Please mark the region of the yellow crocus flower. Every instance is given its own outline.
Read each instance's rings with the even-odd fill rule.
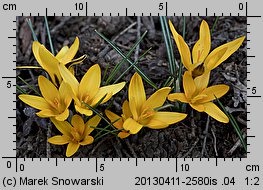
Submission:
[[[51,120],[56,127],[62,134],[63,135],[57,135],[50,138],[48,140],[49,143],[57,145],[62,145],[67,144],[66,156],[69,157],[76,153],[80,146],[88,145],[93,143],[94,139],[90,134],[99,123],[101,119],[100,117],[96,115],[90,119],[85,123],[84,122],[82,118],[78,115],[74,115],[71,121],[71,125],[69,122],[65,121],[59,121],[53,118],[51,118]]]
[[[245,36],[240,37],[232,41],[222,45],[216,48],[210,53],[211,45],[210,28],[205,20],[202,21],[200,28],[199,36],[199,40],[195,44],[192,50],[192,57],[190,51],[190,50],[187,44],[184,40],[182,36],[178,34],[173,25],[169,19],[169,26],[172,33],[181,57],[182,62],[186,69],[191,72],[193,78],[197,77],[205,73],[205,80],[208,80],[209,76],[211,70],[215,68],[223,62],[239,48],[244,40]]]
[[[99,104],[102,104],[108,101],[113,95],[117,93],[125,86],[125,82],[122,82],[117,84],[100,87],[101,79],[101,72],[100,65],[96,64],[89,68],[89,69],[83,77],[79,84],[79,82],[78,81],[72,73],[62,64],[59,65],[59,70],[64,81],[70,85],[72,90],[71,94],[73,98],[75,101],[75,108],[77,112],[90,116],[93,114],[92,110],[91,110],[85,106],[84,102],[92,107],[94,106],[104,97],[103,101]]]
[[[168,95],[168,100],[173,101],[179,100],[179,101],[184,103],[188,103],[191,107],[199,112],[205,112],[212,117],[217,120],[224,123],[228,123],[229,119],[212,101],[216,99],[221,97],[227,93],[229,89],[229,86],[225,85],[224,84],[207,87],[208,83],[202,82],[204,83],[196,83],[193,79],[190,72],[186,71],[184,74],[183,79],[183,83],[184,93],[173,93]]]
[[[76,37],[74,42],[71,47],[65,46],[60,50],[56,56],[53,55],[50,51],[46,49],[44,45],[40,44],[38,41],[34,41],[32,47],[33,54],[40,65],[49,75],[53,83],[57,86],[62,82],[62,78],[59,71],[58,67],[60,63],[64,65],[69,65],[68,69],[72,72],[74,72],[73,68],[72,66],[79,63],[83,62],[86,58],[88,56],[84,55],[79,58],[75,59],[73,59],[77,52],[79,48],[79,41],[78,37]]]
[[[122,133],[119,133],[119,137],[124,138],[131,134],[135,134],[139,132],[143,127],[147,127],[153,129],[160,129],[168,127],[171,124],[173,124],[182,120],[187,116],[187,114],[172,112],[167,112],[157,111],[157,108],[161,107],[164,103],[171,89],[170,87],[165,87],[158,90],[147,99],[146,98],[145,90],[143,84],[142,79],[138,73],[135,73],[132,78],[130,82],[128,93],[129,102],[125,101],[122,107],[123,115],[120,117],[110,111],[106,111],[107,117],[113,122],[119,119],[116,123],[112,124],[117,128],[126,130]]]
[[[72,98],[70,94],[71,89],[69,85],[64,82],[62,82],[58,90],[53,83],[51,83],[48,79],[43,76],[39,76],[38,78],[38,82],[41,93],[43,97],[41,97],[33,95],[28,95],[22,94],[18,96],[20,100],[34,108],[41,110],[40,112],[36,113],[39,117],[47,118],[50,117],[55,117],[55,119],[62,121],[68,118],[69,112],[68,108],[71,102]]]

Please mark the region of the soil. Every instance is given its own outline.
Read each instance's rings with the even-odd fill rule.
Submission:
[[[111,134],[105,136],[91,145],[80,148],[74,157],[168,157],[206,157],[210,158],[217,157],[231,157],[235,158],[246,157],[246,153],[241,145],[235,146],[239,139],[231,123],[223,124],[211,118],[206,133],[207,114],[193,111],[193,115],[181,122],[161,130],[153,130],[145,128],[136,135],[132,135],[126,139],[120,139]],[[115,38],[115,42],[124,53],[128,52],[136,41],[138,32],[137,17],[48,17],[49,26],[55,51],[59,51],[63,45],[71,44],[77,35],[80,40],[80,47],[77,56],[87,54],[88,58],[80,65],[76,66],[76,75],[79,80],[91,65],[98,63],[103,73],[109,64],[109,71],[122,60],[121,56],[100,37],[95,33],[95,29],[111,40]],[[59,133],[48,119],[38,118],[35,114],[36,110],[23,103],[17,97],[17,157],[65,157],[66,146],[58,146],[47,143],[47,138]],[[226,84],[230,86],[230,91],[220,99],[229,112],[234,116],[244,136],[246,135],[247,119],[246,78],[247,80],[246,40],[242,46],[220,66],[212,71],[209,85],[220,84]],[[149,53],[137,64],[141,69],[159,88],[169,76],[168,61],[159,17],[140,17],[140,33],[149,32],[140,44],[139,56],[152,47]],[[212,50],[216,47],[246,34],[246,17],[219,17],[211,35],[212,41]],[[32,65],[38,66],[31,49],[33,39],[25,17],[17,17],[17,66]],[[211,29],[217,17],[185,17],[186,25],[186,32],[185,39],[191,49],[198,38],[201,19],[206,19]],[[43,17],[30,17],[39,40],[43,44],[50,49]],[[33,86],[37,86],[37,77],[41,74],[45,75],[44,70],[30,69],[28,70],[17,70],[17,75]],[[111,108],[113,112],[120,114],[122,102],[127,98],[127,84],[120,94],[114,96]],[[183,28],[183,17],[170,17],[177,31],[182,34]],[[18,78],[16,83],[31,95],[35,93]],[[144,82],[147,95],[153,94],[154,89]],[[131,70],[122,80],[128,82],[135,70]],[[180,57],[177,49],[174,43],[175,58],[180,62]],[[119,74],[123,72],[130,64],[125,63]],[[101,110],[106,109],[108,103],[98,108]],[[186,112],[191,113],[190,107],[186,105]],[[98,127],[106,126],[106,123],[102,121]],[[123,33],[121,32],[130,26],[135,25]],[[136,55],[133,53],[130,60],[134,60]],[[21,91],[17,91],[18,96]]]

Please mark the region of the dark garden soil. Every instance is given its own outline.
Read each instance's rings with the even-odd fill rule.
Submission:
[[[159,88],[169,76],[168,61],[159,18],[155,17],[140,17],[141,22],[138,26],[137,17],[49,17],[48,21],[55,50],[58,51],[64,45],[71,45],[77,35],[80,39],[80,47],[77,56],[87,54],[88,58],[80,65],[76,66],[76,75],[79,80],[91,65],[98,63],[101,67],[103,73],[109,63],[109,71],[122,60],[121,56],[94,32],[95,29],[114,41],[123,52],[127,53],[138,38],[137,34],[139,29],[142,35],[147,29],[148,33],[140,44],[139,55],[151,47],[151,51],[137,64],[142,70]],[[123,140],[111,134],[105,136],[91,145],[80,148],[74,157],[210,157],[246,157],[246,153],[240,144],[238,136],[231,124],[223,124],[211,118],[208,123],[208,128],[206,132],[207,114],[193,111],[193,116],[189,115],[185,120],[162,130],[153,130],[145,128],[136,135],[131,136]],[[23,103],[17,97],[17,157],[65,157],[66,146],[50,145],[46,139],[59,133],[49,120],[38,118],[35,114],[36,110]],[[229,112],[233,114],[244,136],[246,136],[247,118],[247,99],[246,82],[247,78],[246,41],[244,41],[242,46],[228,59],[211,73],[210,84],[226,84],[230,86],[230,91],[220,99]],[[216,47],[246,34],[246,17],[219,17],[212,34],[212,50]],[[18,17],[17,28],[17,66],[32,65],[38,66],[31,49],[32,41],[31,32],[24,17]],[[211,29],[216,17],[186,17],[186,41],[191,49],[198,38],[200,22],[205,18]],[[43,17],[31,17],[38,39],[50,50]],[[17,75],[33,86],[37,86],[37,76],[45,74],[43,70],[29,69],[31,70],[17,70]],[[127,86],[112,99],[112,105],[110,109],[114,112],[120,114],[122,102],[127,98]],[[183,17],[173,17],[172,20],[176,29],[182,34],[183,26]],[[18,77],[17,84],[30,94],[35,94]],[[153,94],[154,89],[144,82],[147,95]],[[122,80],[128,82],[135,71],[131,70]],[[179,63],[180,57],[177,49],[174,44],[175,56]],[[123,72],[130,64],[125,63],[119,74]],[[108,104],[98,107],[102,112]],[[132,53],[131,60],[135,60],[137,55]],[[98,127],[106,126],[106,123],[102,121]],[[185,112],[192,113],[188,105]],[[17,91],[18,96],[21,91]]]

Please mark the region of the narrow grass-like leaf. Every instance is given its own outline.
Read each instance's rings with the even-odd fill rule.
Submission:
[[[102,132],[107,131],[112,131],[107,129],[111,126],[108,124],[105,128],[101,129],[102,128],[98,128],[100,129],[100,132],[96,134],[94,138],[95,138],[101,135]],[[119,121],[120,117],[119,119],[117,119],[111,123],[112,125],[116,122]],[[115,128],[114,130],[116,130]]]
[[[27,92],[23,90],[20,86],[16,84],[16,87],[18,91],[20,91],[21,94],[29,94]]]
[[[213,24],[211,33],[213,33],[216,26],[217,22],[219,18],[219,16],[217,16]]]
[[[106,81],[106,85],[110,83],[113,78],[114,78],[119,71],[121,67],[127,60],[128,59],[129,59],[132,53],[143,39],[147,33],[147,30],[137,41],[132,47],[128,53],[126,54],[125,58],[122,59],[113,69],[110,75]]]
[[[122,73],[114,82],[113,84],[116,84],[125,74],[131,70],[134,66],[135,65],[149,52],[152,48],[150,48],[146,51],[133,63],[123,72]]]
[[[102,119],[109,125],[114,129],[116,128],[103,116],[103,115],[99,113],[99,111],[95,109],[83,101],[82,102],[85,106],[91,110]]]
[[[217,101],[221,108],[227,116],[229,119],[231,124],[234,128],[236,132],[245,151],[247,152],[247,144],[246,144],[244,139],[242,135],[242,133],[236,121],[232,115],[232,114],[228,112],[218,98],[216,98]]]
[[[28,88],[34,91],[37,95],[41,96],[41,94],[31,85],[25,81],[25,80],[18,76],[18,77],[24,84],[28,86]]]
[[[26,23],[27,22],[32,34],[34,41],[38,41],[38,40],[34,31],[32,23],[30,19],[26,19]]]
[[[102,81],[103,82],[104,82],[109,68],[110,64],[108,62],[107,64],[103,74]]]
[[[119,54],[120,55],[124,58],[125,58],[125,56],[119,48],[112,42],[108,39],[102,34],[96,30],[95,31],[96,33],[108,43],[114,48],[112,49],[115,49]],[[158,89],[156,85],[140,70],[136,65],[133,65],[134,69],[135,67],[135,69],[138,73],[147,83],[153,87],[153,88]],[[132,66],[132,61],[129,59],[126,60],[130,63],[128,64],[131,64]]]
[[[93,109],[97,108],[97,106],[101,104],[101,103],[105,98],[107,95],[106,93],[95,105],[93,108],[95,108]]]
[[[48,37],[51,50],[52,54],[55,55],[55,54],[52,41],[49,28],[47,18],[48,17],[44,16],[45,24],[47,32]]]

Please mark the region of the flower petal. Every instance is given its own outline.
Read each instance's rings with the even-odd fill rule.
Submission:
[[[59,121],[63,121],[67,119],[69,115],[69,110],[68,109],[64,109],[66,110],[62,113],[56,116],[55,115],[55,119],[57,119]]]
[[[144,87],[141,76],[137,73],[135,73],[132,77],[129,86],[128,95],[129,101],[134,98],[135,105],[136,107],[137,113],[140,113],[142,105],[143,105],[146,100],[146,96]]]
[[[132,117],[136,120],[138,120],[139,114],[138,116],[139,112],[138,114],[136,107],[135,98],[132,98],[129,102],[129,107],[132,114]]]
[[[196,90],[198,93],[205,89],[208,85],[210,76],[210,71],[207,71],[205,72],[201,75],[196,77],[194,80],[195,86],[196,86]]]
[[[76,54],[79,48],[79,41],[78,37],[76,37],[73,44],[71,46],[68,50],[66,54],[60,59],[60,62],[65,65],[66,64],[72,60]]]
[[[131,133],[123,132],[119,132],[118,135],[118,137],[122,139],[127,138],[130,134]]]
[[[83,134],[85,129],[84,122],[81,116],[77,115],[73,115],[71,121],[72,126],[77,130],[80,135],[81,135]]]
[[[130,134],[134,134],[138,133],[142,128],[144,126],[140,124],[133,119],[131,118],[127,118],[129,119],[125,120],[124,125],[123,124],[124,129],[130,133]]]
[[[18,96],[19,99],[25,103],[32,107],[40,110],[48,109],[52,108],[50,106],[44,98],[42,97],[32,95],[28,95],[22,94]]]
[[[70,85],[73,91],[75,96],[79,95],[78,94],[79,87],[79,83],[75,77],[63,64],[59,64],[59,70],[62,77],[64,81]]]
[[[58,136],[54,136],[48,139],[48,142],[52,144],[59,145],[63,145],[69,143],[69,141],[67,137],[63,135],[56,135]]]
[[[67,145],[66,155],[67,157],[71,157],[72,155],[76,153],[79,148],[80,144],[78,143],[69,142],[68,147]]]
[[[205,112],[212,117],[217,120],[224,123],[228,123],[229,122],[229,118],[213,103],[212,102],[208,102],[208,103],[203,104],[205,108]]]
[[[67,46],[65,46],[62,48],[61,49],[57,54],[56,57],[59,62],[61,62],[62,58],[66,55],[69,49],[69,47]]]
[[[186,118],[187,114],[182,113],[170,112],[158,112],[156,113],[155,113],[150,121],[147,125],[147,127],[154,129],[159,129],[163,128],[168,127],[168,125],[176,123]]]
[[[53,54],[49,51],[42,45],[40,46],[39,47],[39,57],[41,61],[39,63],[42,67],[44,69],[48,72],[51,78],[53,83],[57,86],[61,83],[62,79],[58,68],[59,64],[59,62]]]
[[[45,118],[57,116],[58,113],[54,110],[52,109],[44,109],[46,110],[41,110],[41,111],[36,113],[37,116],[40,117]]]
[[[188,100],[190,100],[196,91],[196,86],[190,72],[189,71],[185,71],[183,78],[183,86],[185,95]]]
[[[209,70],[211,70],[215,68],[224,61],[236,51],[241,45],[245,38],[245,36],[244,36],[237,39],[220,46],[212,51],[208,56],[206,60],[205,59],[205,64]]]
[[[75,105],[75,107],[76,111],[80,113],[81,114],[83,114],[87,116],[91,116],[93,113],[93,111],[88,109],[89,108],[84,108],[77,105]]]
[[[177,33],[171,21],[169,19],[169,26],[172,33],[177,46],[179,52],[181,57],[182,62],[187,69],[187,70],[191,70],[192,66],[191,56],[189,47],[188,46],[182,37],[182,36]]]
[[[188,101],[184,93],[173,93],[168,95],[168,100],[173,101],[179,101],[184,103],[188,103]]]
[[[150,109],[148,108],[154,109],[159,107],[163,105],[171,89],[170,87],[166,87],[162,88],[158,90],[153,94],[149,97],[143,105],[143,109]]]
[[[54,86],[55,85],[48,80],[48,79],[41,75],[38,78],[38,82],[41,93],[47,102],[51,104],[52,105],[54,104],[54,100],[59,101],[60,101],[60,97],[58,89]]]
[[[202,63],[205,59],[209,53],[210,52],[211,44],[210,30],[208,25],[206,21],[204,20],[203,20],[200,26],[199,39],[195,44],[192,51],[193,63],[193,64],[198,63]]]
[[[92,106],[96,105],[102,98],[106,95],[106,96],[101,103],[102,104],[108,101],[111,97],[117,93],[125,86],[125,82],[120,82],[122,83],[119,83],[111,85],[101,87],[93,99],[91,105]]]
[[[108,110],[105,110],[106,117],[107,116],[110,120],[112,124],[113,122],[113,126],[117,128],[117,129],[121,129],[123,128],[123,124],[122,117],[121,117],[114,113]]]
[[[69,136],[67,137],[72,137],[71,133],[72,129],[72,126],[66,121],[59,121],[54,118],[50,118],[50,119],[57,129],[64,135]]]
[[[61,100],[64,104],[63,106],[66,108],[68,108],[72,100],[73,96],[72,90],[68,83],[67,83],[63,81],[62,82],[59,88],[59,92]]]
[[[122,111],[124,115],[125,119],[126,119],[132,116],[132,114],[129,106],[129,102],[126,100],[125,100],[122,106]]]
[[[95,139],[91,136],[87,136],[83,139],[84,140],[79,143],[79,144],[83,146],[86,145],[92,144],[94,140]]]
[[[211,86],[205,89],[203,89],[205,90],[201,93],[206,95],[208,96],[200,101],[198,102],[203,103],[207,102],[217,99],[215,98],[219,98],[226,94],[229,90],[229,86],[223,84],[221,85],[217,85]]]
[[[91,126],[93,127],[97,127],[101,120],[101,118],[97,115],[96,115],[90,119],[86,122],[85,127],[84,136],[86,136],[90,134],[94,129],[95,128],[91,128]]]
[[[83,101],[83,96],[89,96],[89,99],[93,99],[94,96],[98,93],[101,81],[101,70],[98,64],[96,64],[91,67],[90,67],[86,73],[83,77],[80,83],[79,88],[79,96]]]
[[[203,104],[194,104],[190,103],[190,105],[191,107],[199,112],[204,112],[205,110],[205,108]]]

